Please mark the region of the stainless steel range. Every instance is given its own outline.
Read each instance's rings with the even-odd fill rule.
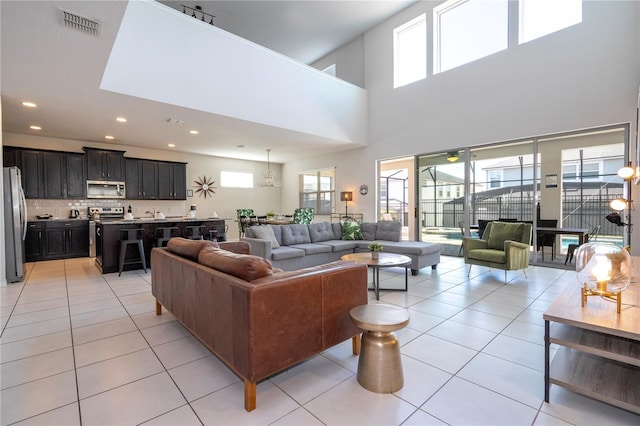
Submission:
[[[106,220],[111,219],[120,220],[124,218],[124,207],[88,207],[88,213],[90,219],[95,219]]]
[[[90,219],[89,224],[89,249],[90,257],[96,257],[96,225],[95,220],[99,220],[103,221],[108,220],[120,220],[124,218],[124,207],[88,207],[88,214]]]

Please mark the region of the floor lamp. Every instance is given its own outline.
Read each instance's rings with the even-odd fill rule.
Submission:
[[[352,201],[353,199],[353,193],[350,191],[340,192],[341,201],[345,201],[345,216],[348,216],[348,201]]]

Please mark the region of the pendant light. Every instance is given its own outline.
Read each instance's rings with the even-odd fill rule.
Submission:
[[[281,183],[277,180],[275,174],[271,171],[270,166],[270,153],[271,149],[266,149],[267,153],[267,170],[264,174],[264,179],[259,185],[263,187],[280,187]]]

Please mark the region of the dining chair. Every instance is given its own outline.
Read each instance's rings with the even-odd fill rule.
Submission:
[[[555,256],[555,250],[557,235],[552,233],[538,233],[537,238],[537,247],[538,251],[541,251],[542,257],[542,261],[544,261],[544,247],[551,247],[552,252],[551,257],[552,262]],[[539,219],[537,223],[537,227],[548,227],[553,228],[557,227],[557,219],[549,220]]]

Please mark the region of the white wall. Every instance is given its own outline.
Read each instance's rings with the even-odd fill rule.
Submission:
[[[206,23],[195,23],[192,17],[153,1],[133,1],[128,4],[100,84],[101,89],[220,115],[365,146],[367,139],[367,94],[363,89],[340,80]]]
[[[190,204],[197,204],[198,217],[207,217],[214,210],[222,217],[233,218],[227,222],[229,226],[229,239],[238,239],[237,225],[234,221],[237,208],[253,208],[258,215],[270,210],[281,212],[281,188],[266,188],[257,186],[267,168],[266,162],[258,162],[189,154],[165,150],[152,150],[124,145],[104,144],[73,140],[49,138],[11,133],[4,133],[4,145],[41,149],[81,152],[84,146],[125,151],[125,157],[144,158],[154,160],[176,161],[188,163],[186,168],[187,188],[193,189],[194,180],[205,175],[214,179],[217,187],[213,196],[206,199],[195,194],[184,201],[165,201],[143,200],[131,201],[123,200],[116,203],[120,205],[134,204],[134,215],[143,215],[144,211],[155,208],[156,210],[169,208],[178,209],[171,213],[186,214]],[[221,188],[219,184],[221,170],[232,171],[253,172],[256,185],[253,189]],[[66,200],[46,200],[46,205],[51,206],[57,202],[62,205],[61,210],[68,209]],[[271,169],[281,178],[281,165],[271,163]],[[294,213],[293,209],[283,212]]]
[[[336,77],[360,87],[364,87],[364,37],[361,36],[333,52],[320,59],[311,65],[317,69],[322,70],[335,63],[336,65]]]
[[[365,34],[365,87],[369,92],[369,147],[327,156],[287,163],[283,168],[284,181],[292,181],[299,171],[336,166],[337,190],[355,189],[365,182],[372,189],[375,184],[375,160],[431,152],[616,123],[635,122],[638,87],[640,82],[638,2],[614,1],[585,1],[581,24],[493,55],[398,89],[393,89],[392,66],[392,29],[425,11],[430,24],[434,2],[420,2],[393,17]],[[365,220],[373,220],[375,215],[375,196],[371,193],[365,197],[357,195],[352,210],[365,212]],[[282,207],[289,207],[298,202],[293,192],[284,191]],[[633,246],[640,249],[640,237],[635,232]]]

